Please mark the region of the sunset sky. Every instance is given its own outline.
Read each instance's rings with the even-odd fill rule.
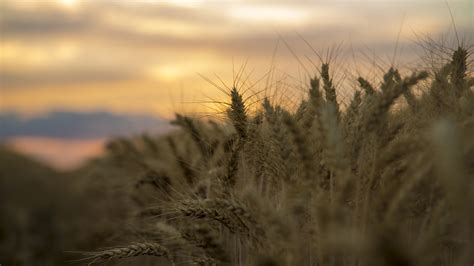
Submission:
[[[419,36],[430,35],[435,38],[444,35],[453,35],[453,25],[446,1],[430,0],[393,1],[383,0],[328,0],[312,1],[290,0],[274,1],[252,0],[150,0],[146,1],[114,0],[0,0],[0,64],[1,112],[32,118],[45,115],[53,111],[82,112],[106,112],[124,115],[142,115],[171,118],[174,112],[194,112],[208,114],[213,112],[214,105],[195,103],[226,97],[223,93],[204,80],[201,75],[218,82],[217,76],[230,85],[234,70],[247,62],[246,73],[252,73],[250,80],[257,81],[274,66],[275,84],[292,96],[301,92],[288,90],[288,85],[307,81],[306,71],[316,72],[311,62],[318,63],[318,58],[306,42],[319,52],[340,44],[342,65],[349,68],[355,64],[360,69],[371,69],[367,56],[372,54],[383,59],[387,66],[398,46],[397,61],[412,61],[416,59]],[[473,36],[474,0],[451,1],[449,3],[458,33],[462,38],[471,41]]]

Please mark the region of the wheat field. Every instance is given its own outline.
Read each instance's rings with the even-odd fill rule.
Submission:
[[[111,247],[83,253],[79,262],[94,264],[118,262],[122,259],[132,264],[142,264],[141,257],[147,256],[151,265],[424,265],[471,265],[474,261],[474,102],[473,79],[469,67],[469,50],[460,47],[452,51],[449,59],[440,67],[431,67],[402,76],[397,69],[391,68],[382,76],[380,84],[372,84],[362,76],[357,79],[359,86],[347,106],[339,103],[329,64],[321,64],[319,72],[308,82],[307,95],[294,110],[288,110],[269,97],[259,98],[257,111],[251,111],[251,104],[239,82],[228,88],[224,123],[178,115],[172,123],[180,128],[167,136],[155,137],[145,135],[132,139],[119,139],[109,142],[106,156],[95,162],[104,174],[119,175],[126,187],[121,191],[129,198],[126,230],[118,230],[121,240]]]
[[[318,265],[380,266],[423,265],[463,266],[474,264],[474,80],[471,69],[470,49],[462,47],[443,51],[448,57],[407,74],[392,67],[375,83],[364,77],[356,77],[357,86],[350,101],[342,102],[331,63],[322,62],[314,76],[306,82],[305,97],[291,108],[269,94],[257,98],[239,72],[233,85],[223,89],[227,97],[221,119],[205,119],[179,113],[172,122],[176,129],[169,134],[157,136],[146,134],[134,137],[109,140],[104,154],[73,173],[61,174],[0,148],[1,166],[0,206],[4,215],[0,218],[0,264],[5,265]]]

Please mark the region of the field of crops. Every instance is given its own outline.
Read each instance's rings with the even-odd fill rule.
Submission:
[[[357,80],[359,86],[348,103],[341,103],[333,78],[331,64],[322,63],[317,74],[307,84],[307,96],[293,109],[283,107],[275,96],[252,94],[241,73],[237,73],[233,84],[223,89],[228,95],[223,120],[205,120],[178,114],[173,122],[177,130],[164,136],[143,135],[135,138],[110,140],[106,154],[70,176],[70,181],[57,188],[43,188],[42,195],[52,201],[34,208],[48,212],[36,215],[22,213],[22,198],[7,194],[15,189],[6,176],[19,174],[23,167],[2,166],[3,211],[0,236],[2,243],[0,261],[2,265],[44,265],[59,263],[145,265],[413,265],[473,265],[474,258],[474,80],[470,71],[469,51],[461,47],[451,51],[443,66],[430,66],[403,76],[394,68],[389,68],[377,84],[359,76]],[[36,189],[29,184],[15,184],[33,195]]]

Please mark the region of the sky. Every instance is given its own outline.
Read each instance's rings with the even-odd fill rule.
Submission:
[[[148,116],[163,119],[171,119],[176,111],[206,116],[221,110],[214,102],[226,97],[224,93],[211,84],[223,82],[230,87],[239,68],[245,65],[245,74],[257,93],[267,87],[277,88],[284,97],[300,97],[305,91],[301,89],[319,65],[318,54],[323,55],[331,48],[339,47],[337,70],[358,69],[360,75],[370,75],[375,68],[370,58],[376,58],[377,63],[387,68],[393,61],[397,64],[416,62],[420,40],[425,36],[439,37],[443,35],[453,36],[453,23],[460,38],[473,41],[474,0],[403,0],[399,1],[387,0],[287,0],[275,1],[251,0],[0,0],[0,112],[24,119],[35,119],[59,112],[94,113],[107,113],[124,116]],[[58,138],[56,127],[50,126],[56,132],[54,136],[43,135],[38,137]],[[273,73],[270,82],[265,77],[269,72]],[[340,96],[349,93],[341,89]],[[27,138],[35,137],[32,132]]]

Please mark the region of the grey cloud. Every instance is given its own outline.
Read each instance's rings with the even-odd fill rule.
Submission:
[[[22,11],[9,7],[7,7],[2,13],[0,20],[1,29],[4,37],[23,36],[28,35],[45,36],[54,34],[75,33],[86,30],[94,26],[95,23],[93,17],[84,14],[80,15],[71,15],[56,9],[46,9],[35,11]]]
[[[311,25],[299,30],[271,28],[257,30],[235,35],[192,37],[181,37],[165,34],[141,34],[133,31],[114,28],[101,28],[101,34],[97,33],[93,35],[105,41],[110,40],[117,42],[121,42],[132,49],[135,47],[142,47],[159,53],[161,49],[174,50],[198,51],[200,50],[209,51],[221,55],[234,55],[243,53],[252,56],[266,55],[275,45],[280,35],[288,42],[297,42],[304,43],[296,33],[297,31],[310,42],[332,44],[327,42],[344,40],[348,37],[350,32],[354,33],[358,31],[356,27],[349,25],[336,25],[328,27],[323,27],[316,25]]]
[[[118,13],[125,13],[141,17],[142,18],[157,18],[169,20],[173,20],[185,22],[205,24],[221,22],[221,23],[226,21],[229,19],[222,12],[222,8],[216,7],[208,9],[183,7],[168,5],[161,3],[152,4],[140,2],[134,3],[129,2],[127,3],[117,3],[113,4],[107,3],[91,3],[90,8],[99,12],[102,10],[106,10]]]
[[[39,85],[52,85],[75,84],[83,84],[91,82],[102,82],[128,80],[139,75],[136,71],[129,69],[113,69],[105,67],[101,69],[86,68],[78,69],[69,68],[57,69],[41,69],[28,72],[9,70],[8,69],[0,70],[0,78],[2,81],[2,86],[6,89],[10,89],[20,87],[26,88]]]
[[[103,3],[97,2],[85,2],[82,10],[73,13],[69,13],[55,7],[47,5],[38,10],[20,10],[16,8],[11,4],[5,6],[0,19],[0,26],[4,37],[9,37],[22,36],[26,37],[58,35],[76,35],[79,33],[94,32],[98,32],[103,26],[100,21],[105,12],[118,15],[123,14],[152,19],[156,18],[206,25],[226,22],[228,18],[219,12],[215,12],[198,9],[194,9],[157,4],[153,5],[147,4],[125,4],[118,2]]]

